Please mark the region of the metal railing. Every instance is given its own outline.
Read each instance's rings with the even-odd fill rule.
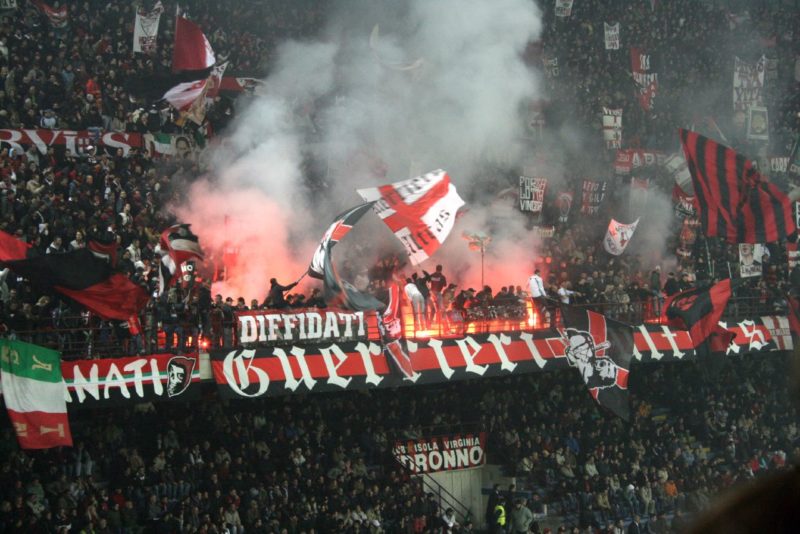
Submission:
[[[165,329],[147,313],[144,318],[142,332],[133,336],[130,330],[119,323],[104,321],[89,314],[62,316],[30,329],[8,330],[5,335],[59,351],[64,359],[119,357],[138,354],[150,354],[162,351],[198,352],[217,347],[236,347],[235,328],[227,327],[225,336],[209,327],[207,333],[201,325],[185,324],[179,328],[169,327]],[[461,311],[449,311],[438,316],[434,313],[426,323],[424,318],[415,318],[408,307],[403,307],[400,314],[403,336],[410,339],[439,338],[458,338],[468,334],[475,334],[556,328],[563,326],[558,305],[554,302],[543,309],[537,309],[529,300],[516,305],[476,307]],[[653,298],[645,301],[624,304],[605,302],[573,305],[603,314],[610,318],[633,324],[661,322],[662,299]],[[729,321],[768,315],[786,315],[788,308],[786,299],[760,296],[731,298],[721,319]]]

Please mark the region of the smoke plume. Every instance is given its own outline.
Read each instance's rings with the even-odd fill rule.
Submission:
[[[475,162],[486,154],[502,154],[520,164],[521,153],[512,150],[524,134],[523,106],[540,95],[538,77],[521,59],[527,43],[537,39],[542,25],[537,6],[528,0],[505,0],[502,6],[483,0],[412,0],[405,2],[347,2],[347,8],[330,12],[325,30],[314,39],[283,43],[266,84],[268,95],[257,98],[245,109],[239,110],[223,144],[211,151],[209,174],[195,182],[176,211],[182,220],[191,224],[205,248],[239,250],[238,262],[229,269],[226,285],[213,291],[261,299],[272,275],[284,284],[298,278],[306,269],[314,247],[333,215],[359,202],[354,189],[402,179],[438,168],[446,169],[468,204],[469,213],[459,220],[447,244],[428,262],[446,264],[468,284],[479,284],[480,257],[458,236],[464,231],[489,230],[494,238],[487,255],[486,271],[503,278],[503,282],[522,284],[536,245],[525,231],[520,213],[494,214],[483,189],[487,179]],[[369,239],[383,250],[392,237],[388,230],[372,223]]]

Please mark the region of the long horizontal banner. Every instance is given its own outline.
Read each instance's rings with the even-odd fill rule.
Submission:
[[[247,398],[295,393],[335,391],[445,382],[480,377],[487,377],[555,370],[568,367],[564,352],[564,340],[554,329],[541,331],[476,334],[453,339],[401,340],[402,345],[408,356],[413,373],[407,379],[391,368],[380,344],[372,341],[333,343],[308,346],[292,344],[260,349],[217,351],[210,354],[214,379],[224,398]],[[787,317],[768,316],[731,324],[720,323],[736,335],[728,350],[728,354],[760,353],[793,349]],[[695,350],[688,332],[673,330],[664,325],[639,325],[635,331],[634,358],[639,361],[677,361],[694,359]]]
[[[199,356],[195,355],[156,354],[156,355],[125,357],[121,358],[62,362],[62,375],[66,385],[67,396],[66,400],[74,406],[83,407],[149,401],[186,399],[200,388],[193,386],[201,381],[200,373]]]
[[[260,310],[236,312],[238,328],[238,339],[241,344],[256,343],[272,345],[276,344],[297,343],[301,344],[352,341],[380,340],[375,312],[356,312],[333,308],[324,309],[308,308],[307,309],[277,310]]]
[[[51,146],[65,146],[67,151],[73,155],[77,155],[91,145],[104,146],[110,152],[121,148],[126,157],[131,148],[142,146],[142,135],[138,133],[92,131],[88,130],[79,131],[69,130],[27,129],[0,129],[0,147],[9,147],[17,153],[24,153],[25,147],[34,145],[43,156]]]
[[[412,440],[396,441],[392,450],[392,454],[399,463],[404,466],[413,474],[419,474],[468,469],[479,467],[486,463],[486,447],[487,441],[485,432],[471,434],[439,436]]]

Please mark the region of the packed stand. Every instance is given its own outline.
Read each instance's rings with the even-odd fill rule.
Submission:
[[[797,452],[798,429],[786,382],[787,354],[758,358],[732,357],[714,378],[703,376],[696,364],[644,365],[632,374],[631,390],[636,414],[632,425],[602,413],[572,370],[432,387],[250,400],[245,403],[170,403],[70,414],[75,448],[32,452],[15,451],[12,429],[6,425],[0,496],[0,530],[43,532],[312,532],[439,532],[446,512],[392,456],[394,441],[480,428],[488,433],[488,463],[500,463],[517,482],[508,499],[526,498],[537,517],[532,530],[540,533],[546,525],[605,528],[639,518],[655,532],[678,532],[692,515],[708,508],[709,500],[722,490],[777,469],[785,469]],[[483,527],[459,514],[456,529]]]

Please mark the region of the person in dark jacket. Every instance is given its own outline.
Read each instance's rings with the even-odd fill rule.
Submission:
[[[270,287],[269,292],[265,300],[264,305],[265,307],[273,309],[282,309],[288,307],[288,303],[284,297],[284,293],[294,288],[298,282],[295,282],[285,286],[282,285],[277,282],[276,278],[270,278]]]
[[[668,272],[667,279],[664,285],[663,291],[667,297],[672,296],[680,291],[677,279],[676,280],[674,272]]]

